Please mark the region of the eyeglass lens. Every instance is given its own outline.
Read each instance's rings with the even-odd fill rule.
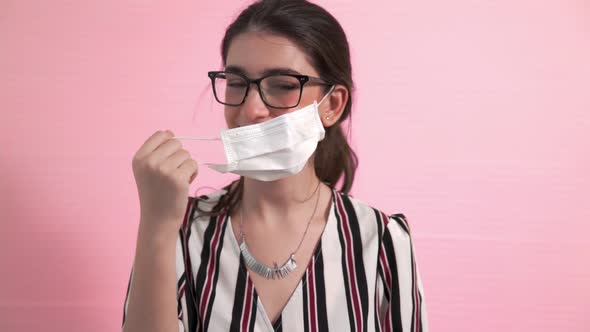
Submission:
[[[286,108],[296,106],[299,100],[301,91],[301,82],[295,77],[284,75],[272,75],[261,80],[260,85],[261,89],[260,93],[263,100],[269,107],[279,107]],[[238,75],[230,73],[218,73],[214,79],[214,87],[217,99],[221,103],[229,105],[240,105],[245,98],[248,87],[248,82],[242,77]]]

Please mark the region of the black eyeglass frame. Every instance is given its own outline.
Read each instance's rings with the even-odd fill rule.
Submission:
[[[287,109],[299,106],[302,95],[304,85],[309,82],[313,82],[322,85],[332,86],[334,84],[322,78],[305,75],[286,73],[275,73],[266,75],[257,79],[251,79],[240,73],[223,71],[209,71],[208,76],[211,80],[213,91],[216,101],[223,105],[232,106],[239,106],[243,104],[249,92],[251,84],[256,84],[258,88],[258,92],[265,105],[271,108],[278,109]],[[299,97],[297,102],[294,106],[284,107],[278,107],[270,105],[266,100],[261,88],[260,82],[264,79],[273,76],[288,76],[296,78],[299,81],[300,85]],[[237,104],[223,102],[218,98],[215,86],[215,78],[220,74],[229,74],[236,75],[242,78],[246,81],[247,85],[242,101]]]

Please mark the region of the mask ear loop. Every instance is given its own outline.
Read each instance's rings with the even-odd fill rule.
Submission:
[[[194,140],[211,141],[219,141],[222,139],[218,138],[201,138],[189,137],[177,136],[172,137],[177,139]]]
[[[177,139],[188,140],[207,141],[221,141],[221,138],[198,138],[194,137],[178,136],[174,136],[173,138]],[[198,165],[211,165],[212,163],[197,162]]]
[[[333,92],[336,86],[334,85],[332,85],[332,86],[328,92],[324,96],[320,101],[318,104],[318,106]]]
[[[326,94],[320,101],[317,105],[318,107],[318,112],[319,110],[319,105],[333,92],[336,86],[334,85],[332,85],[330,89]],[[326,116],[326,120],[328,120],[330,119],[329,115],[327,118]]]

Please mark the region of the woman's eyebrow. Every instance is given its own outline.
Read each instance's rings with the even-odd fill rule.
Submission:
[[[225,67],[224,71],[229,72],[241,74],[245,75],[246,73],[244,69],[238,66],[234,65],[230,65]]]
[[[261,76],[271,75],[278,74],[293,74],[300,75],[300,72],[297,71],[290,68],[284,67],[271,67],[273,68],[268,68],[263,71]],[[239,66],[235,65],[230,65],[225,68],[225,71],[230,72],[246,75],[246,70],[243,68]]]
[[[262,75],[265,76],[265,75],[282,74],[295,74],[297,75],[301,74],[297,71],[289,68],[283,67],[273,67],[275,68],[270,68],[263,71]]]

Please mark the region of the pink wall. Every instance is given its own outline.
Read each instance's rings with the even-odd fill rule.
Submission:
[[[590,242],[586,238],[590,230],[590,13],[586,2],[579,0],[527,1],[381,1],[325,0],[320,2],[342,22],[351,41],[357,91],[352,137],[362,162],[352,194],[386,211],[405,213],[411,223],[426,295],[431,331],[590,331]],[[59,0],[30,2],[2,0],[0,10],[0,331],[116,331],[121,324],[123,299],[134,254],[139,207],[131,165],[132,155],[154,130],[172,128],[177,135],[213,136],[223,125],[223,116],[211,101],[205,71],[219,68],[219,44],[224,28],[240,7],[236,1],[96,1],[85,3]],[[217,158],[214,143],[183,141],[199,161]],[[233,177],[218,175],[203,167],[193,189],[203,186],[219,186]]]

